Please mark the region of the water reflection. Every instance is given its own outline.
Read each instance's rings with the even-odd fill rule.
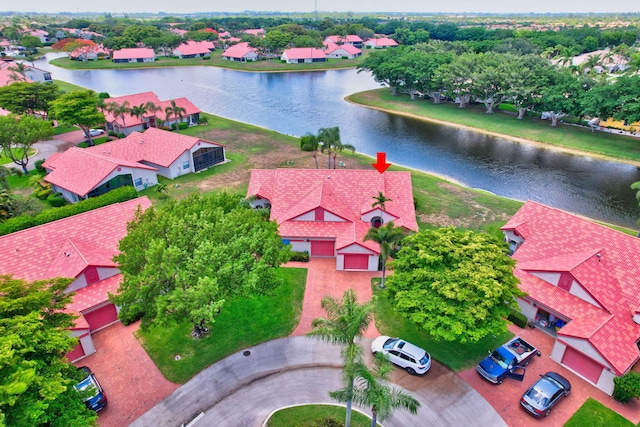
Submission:
[[[155,91],[162,100],[186,96],[203,111],[224,117],[265,127],[286,134],[300,136],[323,127],[339,126],[343,142],[354,145],[358,151],[373,156],[380,151],[385,151],[390,162],[445,176],[470,187],[483,189],[499,195],[520,200],[529,199],[601,220],[627,226],[634,226],[640,212],[634,193],[629,187],[632,182],[640,181],[640,169],[632,166],[595,160],[585,157],[561,153],[457,128],[396,116],[350,104],[343,99],[349,94],[379,87],[370,75],[352,70],[340,70],[303,73],[248,73],[209,67],[186,67],[134,70],[118,70],[74,71],[56,68],[41,60],[36,66],[51,70],[53,77],[116,96],[145,91]]]

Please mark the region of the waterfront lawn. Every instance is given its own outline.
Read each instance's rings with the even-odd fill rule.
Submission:
[[[59,80],[54,80],[54,84],[58,87],[59,92],[64,93],[72,92],[75,91],[79,91],[88,90],[87,88],[70,83]]]
[[[313,422],[322,419],[334,419],[342,425],[346,417],[346,409],[344,406],[330,405],[319,405],[304,405],[285,408],[277,411],[271,415],[265,426],[270,427],[312,427],[320,424],[313,424]],[[369,427],[372,422],[370,418],[355,410],[351,411],[351,425],[354,427]],[[381,425],[377,422],[376,425]]]
[[[408,320],[396,311],[387,291],[380,288],[380,278],[372,278],[372,289],[374,296],[374,316],[376,327],[381,334],[395,337],[399,337],[425,349],[434,359],[453,370],[458,372],[468,369],[474,366],[491,351],[510,339],[514,335],[509,332],[494,336],[490,335],[477,343],[462,344],[457,342],[449,342],[432,338],[428,332]]]
[[[228,298],[214,324],[210,326],[210,332],[206,337],[195,340],[189,336],[193,325],[186,322],[164,326],[151,326],[148,331],[138,330],[138,337],[145,349],[156,365],[168,380],[179,383],[184,383],[203,369],[220,360],[243,349],[271,340],[288,336],[294,329],[300,318],[306,279],[307,270],[302,268],[283,268],[278,268],[277,275],[283,283],[270,295]],[[175,360],[175,355],[180,355],[180,361]]]
[[[66,57],[54,59],[49,62],[53,65],[70,69],[121,69],[196,66],[213,66],[244,71],[268,71],[272,72],[283,71],[315,71],[329,69],[353,68],[360,64],[368,53],[363,51],[363,55],[354,59],[329,59],[325,62],[297,64],[286,64],[277,59],[251,62],[242,62],[222,60],[222,51],[218,50],[208,59],[196,58],[182,59],[175,57],[157,57],[156,61],[149,63],[115,63],[111,60],[83,61],[73,61]]]
[[[605,406],[596,400],[590,397],[585,402],[564,425],[564,427],[580,427],[584,426],[597,427],[633,427],[634,425],[624,417]]]
[[[640,140],[636,138],[601,132],[593,132],[589,129],[561,124],[553,128],[549,121],[531,117],[519,121],[513,114],[498,113],[487,115],[482,105],[472,105],[460,110],[455,103],[434,104],[429,100],[421,100],[411,101],[407,95],[391,96],[389,89],[377,89],[351,95],[347,98],[353,102],[368,106],[383,108],[402,114],[408,114],[427,120],[443,121],[503,135],[507,138],[513,137],[528,140],[555,147],[623,160],[640,161]]]

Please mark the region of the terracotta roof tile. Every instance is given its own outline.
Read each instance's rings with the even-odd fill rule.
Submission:
[[[69,311],[80,314],[82,312],[88,310],[105,302],[108,301],[108,293],[116,294],[123,276],[120,274],[115,275],[75,291],[73,301],[67,308]]]

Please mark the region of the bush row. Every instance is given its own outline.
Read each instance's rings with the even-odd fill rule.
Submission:
[[[32,216],[24,215],[12,218],[0,224],[0,235],[4,235],[71,216],[112,204],[127,201],[138,197],[138,193],[133,186],[124,186],[97,197],[86,199],[77,203],[47,210],[33,217]],[[49,201],[52,205],[59,202],[57,201]],[[60,198],[52,194],[52,198]]]
[[[508,317],[508,320],[512,322],[516,325],[524,329],[527,325],[528,321],[526,316],[519,312],[513,311],[511,311]]]

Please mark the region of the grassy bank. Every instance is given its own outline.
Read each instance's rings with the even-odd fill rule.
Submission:
[[[293,331],[300,318],[307,270],[298,268],[280,268],[277,276],[284,282],[270,295],[228,299],[207,336],[197,340],[191,338],[190,333],[193,325],[186,322],[163,327],[153,327],[146,331],[138,331],[146,351],[166,378],[174,382],[183,383],[208,366],[240,350],[274,339],[287,336]],[[176,360],[178,354],[180,359]]]
[[[328,405],[302,405],[283,409],[274,413],[267,422],[267,427],[309,427],[318,426],[322,424],[313,424],[313,422],[322,419],[333,419],[340,423],[344,423],[346,415],[346,408],[342,406]],[[354,427],[369,427],[371,424],[371,419],[359,412],[354,410],[351,414],[351,425]]]
[[[363,61],[366,51],[360,58],[350,59],[329,59],[325,62],[294,64],[287,64],[277,60],[246,62],[229,61],[222,59],[221,52],[217,50],[209,59],[195,58],[181,59],[173,57],[159,57],[152,63],[115,63],[111,60],[106,59],[94,61],[75,61],[65,57],[51,60],[51,64],[64,68],[76,70],[109,69],[127,69],[194,66],[213,66],[236,70],[256,72],[313,71],[348,68],[354,68]]]
[[[436,105],[429,100],[419,100],[411,101],[408,95],[392,96],[388,89],[377,89],[350,95],[347,100],[366,106],[385,110],[390,112],[408,115],[421,119],[451,124],[475,129],[518,141],[534,143],[568,152],[587,155],[632,163],[640,166],[640,139],[602,132],[593,132],[589,129],[562,124],[552,128],[549,121],[530,117],[518,121],[514,115],[505,113],[486,114],[483,106],[469,106],[465,109],[458,109],[457,104],[445,103]]]

